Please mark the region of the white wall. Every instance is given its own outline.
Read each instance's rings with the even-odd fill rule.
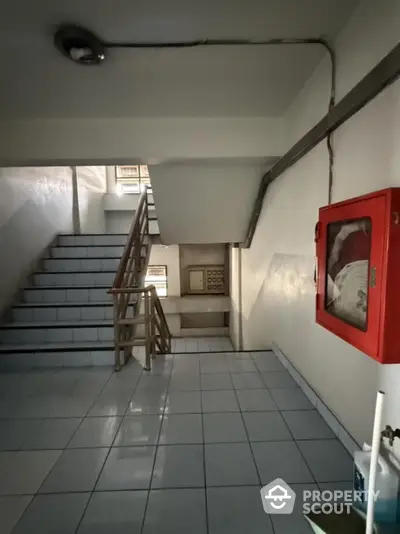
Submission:
[[[77,168],[77,179],[79,204],[80,224],[81,232],[90,234],[101,233],[105,233],[105,216],[103,198],[107,190],[106,175],[106,168],[103,166],[82,166]]]
[[[384,423],[400,428],[400,365],[382,366],[326,330],[315,324],[315,291],[313,281],[314,259],[314,229],[319,207],[328,203],[328,162],[326,146],[324,142],[278,179],[268,190],[251,249],[243,251],[243,314],[245,347],[262,348],[275,341],[359,443],[370,440],[376,391],[380,386],[388,393]],[[400,158],[398,149],[400,138],[400,84],[399,80],[334,133],[335,160],[333,202],[389,186],[400,185]],[[396,0],[364,0],[359,6],[335,43],[338,63],[337,76],[338,93],[340,98],[397,43],[400,26],[400,3]],[[327,111],[329,91],[329,73],[326,59],[317,69],[287,113],[286,141],[289,146]]]
[[[278,156],[282,153],[283,129],[283,121],[279,118],[246,118],[206,118],[80,119],[65,119],[0,122],[0,165],[46,165],[126,164],[132,164],[140,159],[151,163],[177,158],[263,157]]]
[[[230,268],[229,271],[230,278],[229,283],[230,307],[231,309],[229,326],[231,339],[233,346],[236,350],[241,350],[241,345],[240,322],[242,315],[240,308],[241,306],[240,302],[241,298],[240,294],[241,292],[241,249],[230,246],[229,255]]]
[[[72,173],[70,167],[48,168],[28,168],[0,168],[0,311],[10,304],[18,287],[25,285],[27,277],[34,268],[43,251],[58,232],[72,232]]]

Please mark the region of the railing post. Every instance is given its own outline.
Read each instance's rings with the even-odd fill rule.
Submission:
[[[145,309],[145,352],[146,350],[145,370],[151,371],[151,346],[150,335],[151,337],[150,328],[150,303],[149,301],[150,297],[147,291],[144,293]]]
[[[155,307],[154,298],[152,293],[151,291],[149,295],[150,303],[150,326],[151,348],[151,358],[154,359],[156,358],[155,345],[155,338],[156,334],[155,327]]]
[[[118,371],[120,370],[120,337],[121,327],[118,323],[119,317],[119,299],[120,295],[114,293],[113,298],[113,304],[114,326],[114,335],[115,357],[115,370]]]

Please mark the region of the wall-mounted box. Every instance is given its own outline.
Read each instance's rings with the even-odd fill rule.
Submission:
[[[381,363],[400,363],[400,188],[391,188],[324,207],[319,210],[319,220],[316,227],[317,273],[316,322],[326,328]]]
[[[225,274],[225,269],[224,265],[191,265],[187,267],[187,294],[224,294],[226,289]]]

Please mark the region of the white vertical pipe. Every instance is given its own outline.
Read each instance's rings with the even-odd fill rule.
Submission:
[[[375,503],[374,495],[376,477],[378,460],[380,449],[381,436],[382,420],[383,408],[385,393],[382,391],[378,391],[377,394],[374,422],[373,430],[372,443],[370,466],[368,490],[367,512],[366,523],[366,534],[373,534],[374,513]]]

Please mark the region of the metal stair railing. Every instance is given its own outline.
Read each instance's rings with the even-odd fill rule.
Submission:
[[[151,370],[151,359],[155,357],[157,348],[160,353],[166,353],[171,351],[171,335],[160,300],[154,286],[144,287],[146,274],[151,248],[151,238],[149,234],[149,221],[147,188],[140,196],[136,212],[114,281],[113,287],[107,292],[113,296],[114,320],[115,370],[121,370],[121,350],[124,351],[123,365],[127,363],[132,354],[132,347],[142,344],[138,338],[137,333],[137,325],[144,325],[146,358],[145,369]],[[144,315],[140,314],[142,301],[144,304]]]

